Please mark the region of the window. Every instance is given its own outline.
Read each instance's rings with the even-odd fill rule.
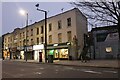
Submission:
[[[42,36],[41,38],[41,43],[43,43],[44,42],[44,38]]]
[[[106,52],[108,53],[112,52],[112,48],[110,47],[106,47]]]
[[[28,39],[27,42],[27,46],[29,42],[29,41]]]
[[[31,29],[31,36],[33,36],[33,29]]]
[[[10,37],[8,37],[8,42],[10,42]]]
[[[61,43],[62,41],[62,33],[59,33],[58,36],[58,43]]]
[[[32,38],[31,41],[31,45],[35,44],[34,43]]]
[[[5,44],[6,42],[6,37],[5,39]]]
[[[39,33],[39,28],[37,28],[37,36]]]
[[[62,25],[60,24],[62,24],[60,19],[58,22],[58,29],[61,29],[62,27]]]
[[[50,35],[49,38],[49,43],[52,43],[52,35]]]
[[[68,31],[67,34],[68,42],[71,42],[72,40],[71,31]]]
[[[52,23],[50,23],[49,26],[49,31],[52,31]]]
[[[39,44],[39,38],[37,38],[37,44]]]
[[[21,40],[20,42],[20,46],[22,46]]]
[[[23,38],[25,38],[25,33],[23,31]]]
[[[67,26],[71,26],[71,18],[67,18]]]
[[[42,25],[41,28],[41,34],[43,34],[44,30]]]
[[[22,35],[20,32],[20,40],[22,36]]]
[[[10,37],[10,41],[12,42],[12,37]]]
[[[29,36],[29,32],[28,29],[26,35],[27,33],[27,38]]]
[[[100,33],[96,35],[97,41],[98,42],[104,42],[108,34],[109,33]]]

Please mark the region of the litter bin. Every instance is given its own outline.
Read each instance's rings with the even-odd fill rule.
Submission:
[[[53,55],[48,55],[48,63],[53,63]]]
[[[4,56],[3,59],[4,61]]]
[[[69,60],[72,60],[72,56],[69,56]]]

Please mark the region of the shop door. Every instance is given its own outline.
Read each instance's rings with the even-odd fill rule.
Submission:
[[[39,52],[39,62],[42,62],[42,52]]]

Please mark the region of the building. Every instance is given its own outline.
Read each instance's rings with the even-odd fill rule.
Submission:
[[[87,18],[78,10],[80,9],[75,8],[70,10],[59,14],[51,17],[47,18],[47,55],[53,55],[54,57],[54,59],[68,59],[72,58],[74,60],[78,59],[79,56],[83,48],[84,44],[84,34],[87,34],[88,31],[87,26]],[[44,61],[45,56],[44,49],[44,37],[45,39],[44,33],[45,31],[44,26],[44,20],[42,20],[40,21],[30,25],[27,27],[14,29],[14,31],[13,32],[8,34],[4,36],[4,49],[9,49],[9,50],[11,53],[12,58],[14,58],[14,56],[21,59],[25,59],[26,56],[28,60],[29,59],[39,60],[37,61],[41,60],[40,59]],[[26,51],[25,51],[27,48],[27,53],[25,54]]]
[[[0,58],[2,58],[2,37],[0,37]]]
[[[117,58],[119,54],[118,53],[118,42],[119,40],[118,29],[116,25],[111,25],[113,26],[109,26],[101,27],[93,28],[91,32],[92,32],[93,40],[93,49],[92,49],[93,51],[92,54],[93,52],[92,57],[95,59],[116,59]]]

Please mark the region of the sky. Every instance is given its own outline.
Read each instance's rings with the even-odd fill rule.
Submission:
[[[48,13],[47,17],[48,17],[61,13],[74,8],[75,6],[70,4],[69,2],[59,2],[59,0],[58,1],[58,2],[53,1],[49,2],[45,0],[47,2],[36,2],[32,1],[33,2],[27,2],[26,0],[26,2],[21,0],[21,2],[13,1],[15,0],[11,1],[7,0],[6,2],[6,0],[1,3],[0,4],[0,12],[3,12],[1,13],[0,14],[0,19],[3,19],[1,20],[0,21],[0,26],[3,26],[0,29],[0,34],[3,34],[1,35],[8,33],[9,31],[9,33],[13,32],[15,28],[21,28],[25,27],[26,23],[26,16],[24,16],[19,13],[20,9],[22,9],[26,11],[27,11],[28,15],[29,23],[29,25],[34,23],[35,22],[39,21],[43,19],[44,19],[44,13],[41,12],[36,10],[35,4],[36,5],[38,3],[39,3],[40,6],[38,7],[41,9],[48,11]],[[91,29],[89,26],[88,28],[89,32]],[[64,8],[63,11],[60,9]]]
[[[7,32],[12,32],[14,29],[19,27],[20,28],[24,27],[26,24],[25,25],[26,21],[26,16],[21,15],[19,12],[20,9],[25,9],[23,10],[27,11],[28,14],[29,24],[32,24],[33,23],[41,20],[44,19],[44,13],[37,11],[35,5],[38,3],[39,3],[40,6],[38,7],[41,9],[48,11],[48,17],[61,13],[62,13],[62,10],[60,9],[64,8],[63,11],[63,12],[74,8],[74,7],[67,2],[6,2],[2,2],[2,34],[9,33]]]

